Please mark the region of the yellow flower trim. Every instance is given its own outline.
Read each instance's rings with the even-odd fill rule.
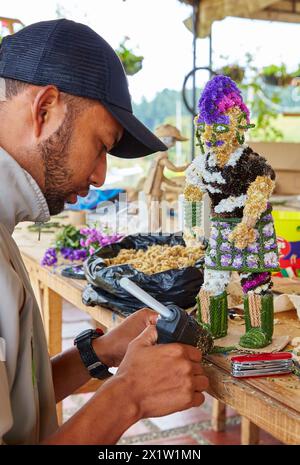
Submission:
[[[236,247],[240,249],[243,249],[255,241],[256,235],[255,237],[255,232],[253,228],[249,228],[246,223],[239,223],[234,229],[230,235],[229,236],[229,241],[234,242]]]
[[[201,201],[203,196],[203,192],[196,186],[189,184],[185,186],[184,192],[184,196],[187,201]]]
[[[256,222],[267,207],[267,202],[273,191],[275,186],[275,182],[266,176],[258,176],[253,183],[252,182],[247,191],[247,199],[245,204],[243,216],[244,216],[243,221],[244,222],[249,224],[249,219]]]

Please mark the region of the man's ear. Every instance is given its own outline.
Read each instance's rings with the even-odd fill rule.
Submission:
[[[54,86],[48,85],[49,86],[42,87],[35,96],[31,110],[35,138],[48,138],[52,133],[56,131],[63,121],[65,116],[66,108],[65,104],[62,103],[60,91]]]

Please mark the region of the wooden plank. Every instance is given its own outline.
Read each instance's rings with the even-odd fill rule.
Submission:
[[[32,270],[34,266],[38,267],[38,275],[40,280],[45,286],[55,291],[66,300],[78,308],[91,315],[93,319],[100,322],[106,328],[112,328],[118,325],[125,318],[120,315],[108,309],[99,306],[93,307],[89,307],[83,304],[82,299],[82,291],[87,282],[66,278],[36,264],[34,260],[26,253],[22,253],[22,257],[24,261],[26,268]]]
[[[298,378],[294,375],[283,376],[259,378],[249,378],[243,382],[253,389],[254,388],[259,390],[289,407],[300,413],[300,383]],[[275,314],[276,318],[280,318],[281,324],[275,325],[274,331],[275,335],[290,335],[291,337],[300,336],[300,323],[294,311]],[[225,370],[229,373],[230,371],[230,363],[231,355],[227,356],[221,355],[211,355],[213,356],[206,357],[217,366]],[[234,326],[230,322],[230,327]]]
[[[291,23],[300,23],[300,14],[299,12],[295,13],[275,12],[277,11],[262,10],[262,11],[247,15],[247,19],[265,20],[270,21],[284,22]],[[239,16],[242,17],[244,16]]]
[[[62,351],[62,300],[61,296],[46,286],[43,293],[42,308],[42,313],[44,325],[45,332],[47,341],[48,349],[50,357]],[[58,423],[60,426],[63,422],[63,416],[62,401],[56,405]]]
[[[209,394],[233,408],[241,415],[246,417],[259,427],[265,430],[286,444],[300,444],[300,414],[289,408],[283,404],[246,384],[244,381],[236,380],[223,370],[212,364],[205,365],[205,371],[210,380]]]
[[[50,357],[51,357],[61,352],[62,348],[62,299],[60,294],[47,287],[45,287],[43,295],[43,315],[44,325]]]
[[[255,445],[259,444],[260,429],[253,423],[246,418],[247,417],[242,417],[241,420],[241,444],[244,445]]]
[[[213,431],[218,432],[224,431],[225,430],[226,422],[226,404],[216,399],[213,399],[212,408],[212,415],[211,422]]]

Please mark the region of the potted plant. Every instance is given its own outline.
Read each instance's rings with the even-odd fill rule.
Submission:
[[[281,64],[280,66],[272,64],[267,66],[263,68],[261,72],[261,76],[264,82],[269,85],[280,86],[286,86],[290,84],[292,80],[293,76],[289,73],[287,71],[286,66],[285,64]]]
[[[127,47],[126,44],[129,38],[125,37],[116,52],[120,59],[127,75],[133,75],[135,74],[142,69],[142,64],[144,57],[142,56],[135,55],[132,50]]]
[[[217,74],[221,74],[229,77],[237,83],[239,84],[243,81],[245,74],[245,68],[242,67],[237,64],[230,64],[224,66],[218,70],[217,69]]]

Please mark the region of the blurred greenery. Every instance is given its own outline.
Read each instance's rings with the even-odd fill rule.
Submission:
[[[142,56],[135,55],[132,50],[128,48],[126,44],[129,38],[125,37],[119,46],[119,47],[116,51],[116,52],[120,59],[124,67],[126,74],[131,76],[135,74],[142,69],[142,64],[144,57]]]

